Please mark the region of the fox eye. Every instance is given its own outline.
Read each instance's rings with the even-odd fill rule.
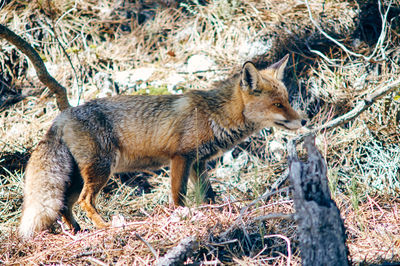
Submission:
[[[274,107],[275,105],[277,108],[281,108],[284,106],[280,103],[274,103]]]

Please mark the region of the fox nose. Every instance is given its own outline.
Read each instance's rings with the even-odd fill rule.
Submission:
[[[304,126],[307,124],[307,120],[303,119],[301,121],[301,125]]]

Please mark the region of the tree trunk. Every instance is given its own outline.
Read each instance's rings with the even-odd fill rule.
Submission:
[[[348,256],[348,250],[345,242],[346,237],[344,224],[340,216],[340,212],[335,203],[331,198],[327,177],[327,167],[324,159],[315,146],[315,136],[308,136],[305,140],[304,145],[308,153],[308,158],[307,162],[303,162],[298,159],[295,140],[288,144],[289,162],[289,177],[293,190],[294,205],[296,212],[294,217],[298,226],[298,235],[301,257],[303,265],[349,265]]]

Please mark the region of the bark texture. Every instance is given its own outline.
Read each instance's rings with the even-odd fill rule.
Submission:
[[[331,197],[327,177],[327,169],[325,161],[315,145],[315,136],[306,136],[304,144],[308,154],[308,160],[305,162],[300,161],[297,154],[295,141],[290,142],[288,146],[289,158],[289,177],[293,190],[294,203],[296,212],[294,217],[298,226],[298,235],[301,257],[303,265],[349,265],[348,256],[348,250],[346,244],[346,236],[344,224],[340,216],[339,210],[336,204]]]

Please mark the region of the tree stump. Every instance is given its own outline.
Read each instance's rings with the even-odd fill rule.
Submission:
[[[308,159],[305,163],[299,160],[296,150],[296,140],[293,141],[288,144],[289,162],[289,179],[293,188],[293,192],[294,204],[296,212],[294,217],[298,226],[297,230],[302,263],[304,265],[349,265],[348,256],[348,250],[345,242],[346,238],[345,228],[338,207],[331,197],[327,177],[327,167],[324,159],[318,150],[315,145],[315,136],[309,136],[305,138],[304,146],[308,154]]]

